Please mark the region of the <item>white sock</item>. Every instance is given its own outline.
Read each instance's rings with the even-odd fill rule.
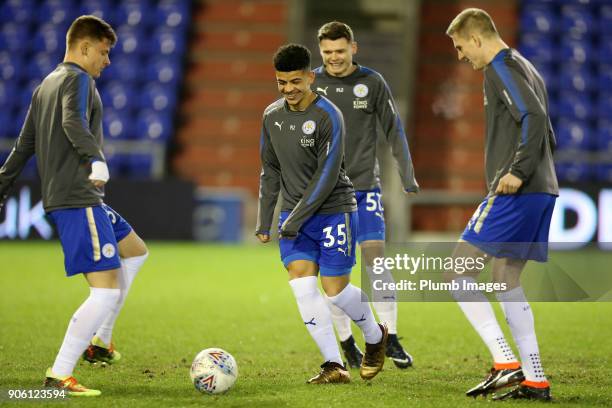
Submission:
[[[330,301],[329,298],[325,297],[327,303],[331,313],[332,320],[333,322],[340,341],[344,341],[348,339],[352,334],[351,325],[351,321],[350,319],[343,310],[339,308]]]
[[[121,266],[118,277],[120,286],[121,294],[119,300],[113,308],[111,312],[96,332],[96,334],[106,345],[110,345],[112,337],[113,328],[117,318],[124,304],[130,288],[138,272],[144,263],[148,256],[148,252],[144,255],[135,257],[125,258],[121,259]]]
[[[392,301],[387,302],[371,302],[379,318],[379,321],[386,324],[388,328],[390,334],[397,334],[397,304]]]
[[[63,342],[52,368],[52,372],[59,377],[70,376],[78,360],[87,347],[95,331],[117,302],[120,295],[120,289],[94,288],[90,288],[90,295],[74,314],[70,322]]]
[[[289,281],[291,287],[295,296],[300,314],[305,325],[318,347],[325,361],[330,361],[343,365],[342,359],[340,353],[333,330],[330,311],[326,304],[324,299],[317,286],[317,277],[312,276],[294,279]]]
[[[460,289],[456,291],[450,291],[453,296],[471,324],[478,333],[488,348],[491,353],[494,363],[498,364],[515,363],[518,362],[511,348],[507,342],[499,325],[496,318],[491,304],[481,291],[468,291]],[[463,281],[470,282],[476,282],[472,277],[462,277],[454,280],[462,287]]]
[[[330,301],[344,311],[362,330],[366,343],[373,344],[379,343],[382,338],[382,333],[380,328],[375,319],[366,296],[360,289],[349,283],[337,296],[328,297]],[[366,299],[362,303],[362,295]]]
[[[527,381],[540,382],[547,381],[540,359],[539,349],[536,336],[534,322],[534,317],[530,306],[525,297],[524,290],[520,286],[511,290],[497,294],[497,299],[500,302],[520,354],[524,374]]]
[[[372,295],[372,304],[378,316],[380,322],[387,325],[390,334],[397,334],[397,312],[396,295],[395,291],[387,290],[377,290]],[[385,269],[382,274],[373,274],[373,267],[369,266],[365,268],[371,283],[374,279],[381,280],[386,284],[391,284],[395,282],[393,277],[389,270]]]

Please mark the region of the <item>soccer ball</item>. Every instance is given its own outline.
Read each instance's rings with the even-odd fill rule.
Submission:
[[[219,348],[208,348],[198,353],[195,358],[191,366],[190,375],[192,381],[196,389],[202,393],[207,394],[219,394],[228,391],[234,384],[238,375],[238,370],[236,362],[233,356],[227,352]]]

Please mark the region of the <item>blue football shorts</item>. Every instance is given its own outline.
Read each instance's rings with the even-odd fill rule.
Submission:
[[[487,198],[481,203],[469,222],[460,238],[479,248],[486,253],[494,257],[533,260],[544,262],[548,257],[548,238],[551,219],[556,199],[555,195],[543,193],[525,193],[527,194],[498,195]]]
[[[64,254],[64,262],[67,277],[76,274],[116,269],[120,267],[120,261],[118,251],[118,243],[132,231],[132,227],[116,211],[104,204],[96,206],[83,208],[61,209],[47,213],[54,223],[57,230]]]
[[[372,190],[356,191],[356,197],[358,208],[357,242],[360,243],[370,240],[385,240],[385,227],[384,210],[381,199],[381,190],[378,188]]]
[[[283,263],[286,267],[292,262],[298,260],[307,260],[318,264],[321,276],[342,276],[350,273],[356,261],[354,228],[357,224],[357,212],[343,213],[323,215],[314,215],[303,224],[296,239],[279,239],[280,254]],[[290,212],[281,212],[279,223],[279,229],[288,216]]]

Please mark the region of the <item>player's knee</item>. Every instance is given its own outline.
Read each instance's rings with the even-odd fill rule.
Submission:
[[[331,277],[321,277],[321,283],[323,290],[328,297],[338,296],[337,295],[342,292],[349,282],[349,275],[345,276]]]

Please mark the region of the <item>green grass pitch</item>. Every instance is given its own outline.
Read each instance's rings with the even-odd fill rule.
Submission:
[[[380,406],[459,407],[489,406],[491,401],[466,399],[463,392],[481,380],[490,364],[488,352],[454,303],[403,303],[399,305],[399,332],[404,344],[415,357],[415,368],[399,371],[388,360],[383,372],[369,384],[363,382],[356,371],[351,372],[353,380],[349,385],[309,386],[304,381],[317,372],[321,357],[302,324],[274,243],[263,246],[206,246],[188,243],[149,243],[151,256],[136,280],[116,328],[114,341],[124,357],[119,364],[108,368],[93,367],[80,362],[74,374],[85,385],[101,389],[103,394],[100,398],[73,400],[59,403],[77,406],[132,407],[149,406],[289,407]],[[57,242],[47,243],[0,243],[0,390],[40,387],[46,367],[51,365],[61,342],[70,316],[87,295],[87,287],[82,277],[64,278],[61,248]],[[554,406],[612,406],[612,303],[533,303],[544,368],[553,385]],[[234,389],[222,396],[204,396],[195,391],[188,378],[189,365],[197,352],[207,347],[222,347],[234,355],[239,365],[239,377]],[[525,406],[524,402],[501,402],[502,406]],[[609,254],[600,262],[610,262]]]

